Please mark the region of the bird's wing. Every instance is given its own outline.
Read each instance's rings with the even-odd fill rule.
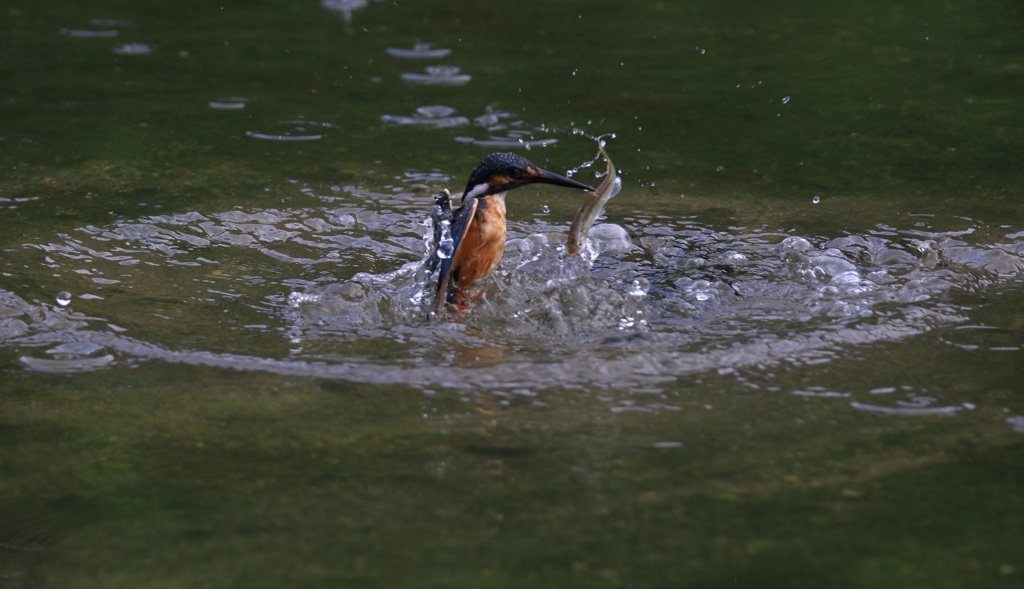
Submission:
[[[453,247],[451,255],[442,261],[434,307],[434,313],[439,315],[448,297],[451,286],[451,279],[454,269],[453,264],[459,253],[459,249],[467,232],[473,221],[478,203],[478,198],[472,198],[456,211],[451,231],[453,242]]]

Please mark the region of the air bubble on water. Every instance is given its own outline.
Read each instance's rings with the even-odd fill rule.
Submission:
[[[749,261],[748,257],[742,253],[734,251],[726,253],[725,257],[726,261],[732,264],[743,264]]]
[[[819,195],[815,195],[812,199],[812,204],[819,204],[821,200],[821,198]]]
[[[546,214],[550,213],[550,207],[547,205],[543,205],[541,208],[542,213]]]
[[[72,298],[72,294],[67,291],[63,291],[57,294],[56,300],[57,304],[63,307],[68,306],[71,302]]]
[[[788,236],[779,243],[779,248],[783,250],[796,251],[807,251],[813,248],[812,244],[806,239],[800,236]]]
[[[650,286],[649,281],[641,277],[640,279],[634,280],[628,293],[630,296],[637,297],[641,297],[646,296]]]
[[[288,303],[291,308],[299,308],[302,304],[309,303],[315,303],[320,299],[319,295],[296,292],[291,292],[288,296]]]

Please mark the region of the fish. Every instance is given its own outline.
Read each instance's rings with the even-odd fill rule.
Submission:
[[[615,168],[605,149],[604,142],[599,140],[599,149],[601,154],[607,162],[607,170],[603,181],[595,191],[584,191],[584,204],[575,213],[570,228],[567,241],[567,250],[570,255],[577,255],[582,248],[584,240],[597,218],[604,210],[605,203],[621,191],[621,179],[617,176]]]

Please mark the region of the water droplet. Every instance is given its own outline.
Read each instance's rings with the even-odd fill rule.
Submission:
[[[72,298],[72,294],[67,291],[62,291],[57,295],[56,300],[57,304],[63,307],[68,306],[71,302]]]
[[[541,208],[542,213],[546,214],[550,213],[550,207],[547,205],[543,205]]]
[[[782,104],[787,104],[790,102],[791,98],[790,96],[786,96],[781,99]]]
[[[812,199],[812,204],[819,204],[821,200],[821,198],[819,195],[815,195]]]

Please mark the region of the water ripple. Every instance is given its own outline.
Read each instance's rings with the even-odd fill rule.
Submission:
[[[405,82],[410,85],[429,86],[461,86],[466,84],[473,78],[470,75],[461,73],[461,68],[449,65],[436,65],[426,67],[423,73],[402,73],[400,77]]]
[[[951,416],[965,409],[961,406],[940,406],[936,407],[924,406],[917,407],[911,406],[894,407],[877,405],[858,402],[850,402],[852,407],[861,411],[885,415],[910,416]]]
[[[438,129],[465,126],[470,124],[469,118],[461,116],[455,116],[456,109],[442,105],[420,106],[412,116],[394,115],[383,114],[380,120],[403,125],[424,126]]]
[[[70,37],[79,38],[110,38],[117,37],[120,33],[120,31],[115,29],[104,29],[100,30],[90,29],[74,29],[62,28],[60,30],[60,34]]]
[[[143,43],[131,43],[119,46],[112,49],[112,52],[117,55],[128,56],[133,56],[148,55],[152,52],[152,48],[150,45]]]
[[[408,59],[416,59],[441,58],[450,55],[452,49],[440,48],[435,48],[431,43],[417,43],[411,48],[387,48],[386,51],[390,56]]]
[[[279,133],[270,133],[259,131],[246,131],[245,136],[259,140],[281,142],[301,142],[321,140],[326,135],[322,133],[309,133],[310,130],[334,129],[337,127],[331,123],[325,122],[298,120],[287,120],[277,123],[286,129]]]

